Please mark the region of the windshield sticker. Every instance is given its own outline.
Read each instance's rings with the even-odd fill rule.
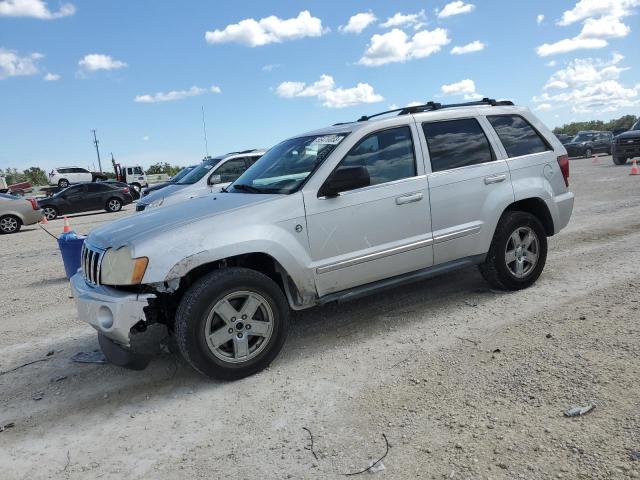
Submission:
[[[345,137],[341,135],[327,135],[325,136],[318,137],[312,141],[309,145],[337,145]]]

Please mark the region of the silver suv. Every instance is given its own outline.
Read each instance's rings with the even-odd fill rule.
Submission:
[[[225,191],[116,221],[93,231],[85,243],[81,270],[71,279],[80,316],[98,331],[101,348],[114,364],[143,369],[163,336],[173,336],[182,355],[196,370],[212,378],[237,379],[262,370],[276,357],[287,336],[290,309],[300,310],[324,303],[348,300],[469,265],[478,265],[483,277],[495,288],[514,290],[529,287],[542,273],[547,255],[547,239],[566,226],[572,213],[574,197],[568,188],[569,164],[564,146],[531,112],[510,102],[487,99],[458,105],[429,104],[390,111],[289,138],[273,147]]]

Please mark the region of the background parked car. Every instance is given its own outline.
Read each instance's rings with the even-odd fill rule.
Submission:
[[[89,170],[79,167],[55,167],[49,174],[49,185],[57,185],[62,188],[66,188],[71,184],[85,182],[91,182],[95,179]]]
[[[152,192],[159,190],[169,185],[175,184],[193,170],[198,165],[193,165],[185,168],[181,170],[175,175],[165,182],[157,183],[147,188],[143,189],[141,196],[145,196]]]
[[[566,151],[570,157],[590,157],[594,154],[601,153],[611,154],[611,151],[613,139],[613,133],[606,131],[580,131],[570,142],[565,144]]]
[[[630,130],[623,133],[615,137],[612,149],[613,162],[617,165],[622,165],[626,164],[627,160],[636,157],[640,157],[640,120],[632,126]]]
[[[568,143],[570,143],[573,137],[570,135],[564,134],[558,133],[560,134],[556,134],[556,136],[560,141],[563,145],[566,145]]]
[[[219,192],[240,176],[264,154],[265,150],[252,149],[239,152],[233,152],[211,158],[207,158],[200,164],[185,176],[174,184],[170,185],[143,198],[136,204],[136,211],[144,211],[148,206],[155,207],[164,206],[180,202],[214,192]]]
[[[18,232],[22,225],[29,225],[34,224],[41,220],[43,216],[43,212],[40,208],[36,200],[32,198],[26,199],[12,195],[0,193],[0,233],[5,234]]]
[[[140,192],[134,188],[130,188],[130,185],[126,184],[127,183],[117,181],[115,180],[110,179],[100,183],[118,187],[123,189],[125,188],[129,188],[129,193],[132,197],[134,201],[140,198],[141,196]]]
[[[128,186],[123,187],[117,184],[104,183],[86,183],[72,186],[50,197],[39,200],[38,205],[43,209],[44,213],[48,220],[54,219],[61,215],[104,209],[108,212],[119,212],[124,205],[132,203],[133,199]]]

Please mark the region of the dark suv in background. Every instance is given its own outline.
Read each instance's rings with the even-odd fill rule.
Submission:
[[[564,144],[569,156],[572,157],[590,157],[594,154],[601,153],[611,154],[611,151],[613,139],[613,133],[606,131],[579,131],[573,139],[568,143]]]
[[[612,155],[614,164],[618,165],[622,165],[626,164],[627,160],[636,157],[640,157],[640,119],[632,126],[630,130],[616,136],[612,148]]]

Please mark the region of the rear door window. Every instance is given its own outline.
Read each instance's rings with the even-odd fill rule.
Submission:
[[[244,158],[236,158],[226,162],[218,168],[215,172],[216,175],[220,175],[221,183],[226,183],[235,181],[247,168]]]
[[[538,153],[550,150],[552,150],[548,143],[543,138],[522,116],[516,115],[495,115],[486,117],[495,130],[503,145],[509,158]]]
[[[434,172],[442,171],[490,162],[496,158],[489,142],[479,122],[474,118],[466,118],[446,121],[428,122],[422,124],[423,131],[427,142],[432,170]]]

